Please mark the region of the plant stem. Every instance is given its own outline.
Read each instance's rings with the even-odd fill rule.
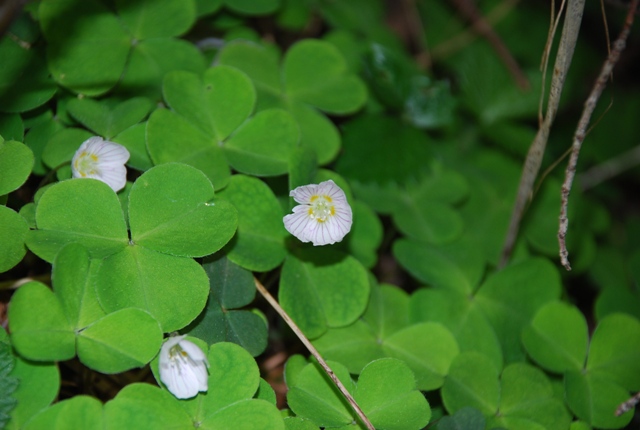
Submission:
[[[578,182],[582,190],[585,191],[594,187],[607,180],[612,178],[621,173],[640,164],[640,144],[632,149],[616,156],[600,164],[595,166],[578,176]]]
[[[375,430],[375,428],[368,419],[353,397],[331,369],[316,349],[306,337],[295,323],[263,285],[254,276],[254,282],[258,291],[269,303],[283,319],[315,358],[323,369],[339,389],[361,420],[369,430]]]
[[[604,64],[588,98],[585,102],[584,108],[575,133],[573,139],[571,155],[565,173],[565,180],[562,186],[561,193],[561,203],[558,234],[559,252],[561,263],[567,270],[572,270],[568,258],[568,251],[566,247],[566,235],[568,228],[568,218],[567,213],[569,196],[575,175],[577,163],[581,147],[593,112],[611,74],[613,69],[626,45],[626,40],[629,34],[638,4],[638,0],[632,0],[630,4],[623,28],[613,45],[613,48]]]
[[[499,267],[504,267],[509,259],[516,241],[520,223],[526,207],[532,196],[534,184],[540,168],[548,139],[551,126],[556,116],[561,94],[574,51],[583,14],[585,0],[569,0],[562,31],[560,42],[556,56],[546,112],[543,120],[540,124],[537,134],[529,149],[524,165],[513,210],[502,251]]]
[[[640,404],[640,392],[638,392],[632,397],[623,403],[617,408],[615,412],[615,416],[619,416],[629,411],[635,407],[639,402]]]
[[[529,89],[529,84],[528,79],[507,47],[477,6],[475,0],[451,0],[463,17],[471,22],[473,28],[476,32],[487,40],[506,67],[520,89],[525,90]]]

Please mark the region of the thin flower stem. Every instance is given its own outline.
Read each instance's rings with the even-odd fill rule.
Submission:
[[[332,380],[347,400],[356,413],[369,430],[375,430],[375,428],[371,423],[353,397],[348,391],[316,349],[306,337],[295,323],[263,285],[254,276],[254,282],[258,291],[278,313],[289,326],[296,335],[315,358],[323,369]]]
[[[566,236],[568,228],[568,201],[576,171],[577,162],[582,144],[593,112],[611,74],[613,69],[626,45],[626,41],[633,23],[639,0],[632,0],[630,4],[623,28],[613,45],[613,48],[604,64],[588,98],[585,103],[572,143],[572,152],[565,173],[565,179],[561,191],[561,203],[558,234],[559,253],[562,264],[568,272],[571,268],[568,258],[568,251],[566,247]]]
[[[51,285],[51,275],[50,273],[36,276],[27,277],[15,280],[6,281],[0,283],[0,291],[5,290],[11,290],[16,289],[29,282],[36,281]]]
[[[59,169],[66,166],[71,164],[71,160],[62,163],[58,165],[48,172],[44,178],[41,181],[38,187],[38,189],[39,189],[48,184],[52,180],[54,175],[56,174]]]

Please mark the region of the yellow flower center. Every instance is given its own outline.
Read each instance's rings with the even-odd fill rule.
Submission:
[[[315,195],[310,198],[311,207],[308,212],[309,216],[319,222],[325,222],[329,216],[335,216],[335,207],[330,196],[324,195],[319,196]]]
[[[86,177],[88,175],[96,175],[98,172],[98,163],[99,159],[96,155],[83,151],[78,157],[75,161],[75,165],[74,166],[77,172],[79,172],[82,177]]]

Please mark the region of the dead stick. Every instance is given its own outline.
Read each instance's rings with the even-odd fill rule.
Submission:
[[[529,83],[528,79],[507,47],[477,6],[474,0],[450,0],[455,4],[459,11],[467,20],[471,22],[474,30],[489,42],[509,71],[515,81],[520,88],[525,90],[529,88]]]
[[[620,405],[618,407],[615,412],[615,416],[619,416],[634,408],[639,402],[640,404],[640,392],[638,392],[632,397]]]
[[[551,126],[555,118],[565,80],[573,55],[584,8],[585,0],[569,0],[566,13],[560,42],[554,65],[554,69],[546,112],[544,118],[530,147],[525,161],[513,210],[502,251],[499,267],[504,267],[509,259],[516,241],[520,223],[526,207],[532,195],[534,184],[540,168],[548,139]]]
[[[365,424],[369,430],[375,430],[375,428],[368,419],[353,397],[331,369],[316,349],[306,337],[295,323],[263,285],[254,277],[254,282],[258,291],[269,303],[284,320],[289,326],[310,352],[316,359],[320,365],[342,393],[361,420]]]
[[[605,181],[614,177],[629,169],[640,165],[640,144],[632,149],[616,156],[600,164],[595,166],[578,176],[577,180],[582,191],[590,189]]]
[[[409,32],[409,34],[415,46],[418,51],[415,56],[416,63],[417,63],[420,70],[424,71],[431,67],[432,62],[424,39],[424,27],[415,0],[405,0],[402,8]]]
[[[462,49],[476,39],[480,35],[472,28],[461,31],[456,35],[434,47],[429,51],[433,60],[437,60],[449,57],[452,54]],[[506,17],[516,6],[519,0],[504,0],[489,11],[485,16],[486,21],[492,26],[498,23]]]
[[[623,28],[613,46],[613,48],[604,64],[592,90],[585,103],[584,108],[573,139],[571,155],[565,173],[565,179],[561,191],[561,204],[559,220],[559,229],[557,234],[559,245],[559,252],[561,263],[567,270],[572,270],[568,258],[568,251],[566,247],[566,236],[568,228],[568,218],[567,213],[569,196],[575,175],[577,163],[581,147],[584,140],[589,122],[598,100],[604,89],[613,69],[626,45],[626,40],[629,34],[635,15],[639,0],[632,0],[625,21]]]

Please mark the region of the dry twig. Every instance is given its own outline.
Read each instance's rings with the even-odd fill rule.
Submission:
[[[578,176],[578,182],[582,191],[588,190],[609,179],[629,169],[640,165],[640,144],[632,149],[616,156],[602,163],[591,168]]]
[[[620,405],[618,407],[615,412],[615,416],[619,416],[634,408],[639,402],[640,404],[640,392],[638,392],[632,397]]]
[[[483,15],[476,5],[475,1],[471,0],[450,0],[455,4],[459,11],[467,20],[471,22],[474,30],[489,42],[507,68],[519,87],[522,89],[529,89],[529,84],[528,80],[523,72],[507,47],[488,21]]]
[[[323,369],[332,380],[344,396],[358,416],[369,430],[375,430],[375,429],[353,397],[331,369],[316,349],[306,337],[295,323],[263,285],[254,277],[254,282],[258,291],[278,313],[289,326],[296,335],[315,358]]]
[[[613,69],[626,45],[626,41],[630,31],[635,15],[639,0],[632,0],[630,4],[623,28],[613,45],[613,48],[604,64],[591,92],[587,99],[573,139],[571,155],[565,173],[565,180],[562,186],[558,238],[561,263],[567,270],[571,270],[570,264],[568,260],[568,252],[566,246],[566,235],[568,227],[568,221],[567,212],[569,196],[575,175],[578,158],[582,144],[584,140],[589,122],[598,100],[604,89]]]
[[[409,33],[414,45],[418,52],[416,53],[415,58],[417,64],[420,70],[424,71],[430,68],[432,63],[424,38],[424,28],[420,17],[420,13],[417,7],[415,0],[405,0],[402,8]]]
[[[569,67],[572,59],[584,8],[585,0],[569,0],[566,13],[560,42],[556,56],[546,112],[535,138],[530,147],[526,158],[521,177],[514,207],[505,239],[499,266],[504,267],[510,257],[516,240],[519,227],[525,208],[531,197],[534,184],[540,168],[552,124],[556,116],[561,94]],[[547,43],[547,47],[551,47],[551,43]]]

